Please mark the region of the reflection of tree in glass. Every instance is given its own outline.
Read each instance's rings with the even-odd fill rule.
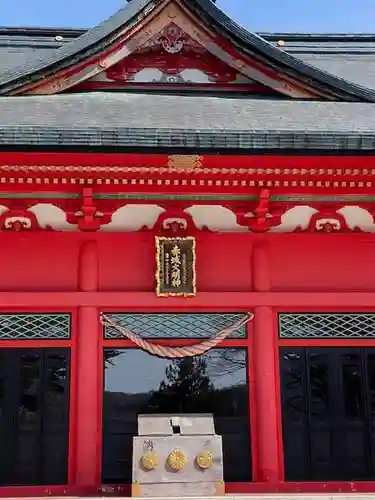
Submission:
[[[216,390],[211,379],[231,373],[230,362],[235,361],[242,364],[240,352],[236,361],[236,356],[224,358],[228,364],[224,370],[220,370],[219,363],[222,357],[216,358],[212,350],[209,354],[188,358],[179,359],[169,362],[165,370],[165,378],[160,384],[158,390],[151,393],[143,412],[148,413],[210,413],[229,416],[233,414],[237,415],[247,411],[248,399],[248,391],[246,383],[228,381],[228,386]],[[242,365],[244,382],[246,382],[246,371]],[[240,368],[236,365],[235,371]]]
[[[283,382],[287,391],[287,399],[285,409],[289,414],[289,418],[294,418],[298,420],[305,410],[305,401],[303,393],[302,363],[300,353],[294,351],[290,352],[286,352],[282,355],[285,362],[283,366]]]
[[[207,373],[207,364],[204,358],[200,357],[192,357],[173,360],[166,368],[165,373],[165,379],[160,384],[159,389],[152,394],[148,402],[148,407],[154,411],[187,413],[196,411],[199,406],[201,412],[210,411],[211,403],[211,396],[214,391],[213,386]]]
[[[38,395],[40,388],[40,376],[39,353],[29,351],[28,354],[21,356],[21,376],[20,399],[20,413],[22,416],[25,411],[32,412],[37,411],[39,406],[38,401]]]
[[[66,387],[68,379],[68,366],[67,359],[65,354],[52,351],[42,350],[25,350],[20,359],[21,363],[20,398],[20,416],[24,418],[29,418],[34,413],[41,409],[41,405],[45,408],[49,408],[49,415],[63,413],[62,409],[65,403],[65,399]]]
[[[106,349],[104,351],[104,366],[106,370],[109,366],[115,366],[115,363],[114,358],[115,358],[120,355],[124,355],[126,352],[126,350]]]
[[[320,416],[325,413],[328,409],[329,398],[328,389],[327,359],[323,356],[317,355],[310,355],[310,372],[309,376],[310,380],[310,386],[312,402],[311,414],[314,416]]]
[[[209,374],[211,378],[217,378],[222,377],[240,372],[243,372],[245,377],[237,382],[238,384],[242,384],[246,383],[247,354],[246,349],[235,349],[215,349],[209,353],[210,360],[209,367]]]
[[[54,392],[58,393],[62,393],[65,391],[65,387],[68,374],[68,368],[65,354],[56,354],[49,356],[48,362],[49,360],[48,373],[48,390]]]

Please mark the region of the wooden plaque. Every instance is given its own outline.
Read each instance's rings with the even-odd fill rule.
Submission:
[[[156,237],[156,294],[161,297],[174,296],[192,296],[196,295],[196,243],[194,237]]]

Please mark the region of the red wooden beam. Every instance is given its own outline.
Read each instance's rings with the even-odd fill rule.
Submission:
[[[282,478],[282,470],[280,458],[280,452],[282,445],[279,439],[278,419],[279,415],[277,394],[278,376],[279,371],[276,362],[275,352],[277,348],[276,342],[277,334],[274,330],[274,314],[272,308],[268,306],[259,306],[254,309],[253,351],[255,399],[255,408],[250,407],[250,411],[256,412],[256,425],[253,429],[253,434],[256,434],[257,453],[253,454],[253,462],[256,461],[256,466],[254,472],[254,480],[274,484],[279,482]],[[254,246],[252,257],[252,272],[254,289],[261,293],[268,293],[271,287],[269,248],[268,241],[261,239]]]
[[[154,292],[47,292],[0,292],[0,302],[2,310],[21,309],[25,311],[43,308],[43,311],[54,310],[61,308],[87,306],[97,307],[101,310],[112,310],[117,309],[132,311],[175,311],[200,310],[211,311],[220,310],[220,312],[231,311],[248,311],[255,307],[266,306],[284,309],[289,312],[298,309],[305,312],[317,309],[321,311],[334,308],[336,312],[341,309],[347,311],[363,310],[375,311],[375,292],[241,292],[200,292],[196,297],[186,298],[176,298],[165,300],[156,296]]]
[[[96,307],[82,304],[78,309],[77,350],[76,405],[73,413],[75,426],[73,443],[75,452],[73,464],[75,464],[75,484],[81,488],[93,488],[100,483],[99,467],[101,450],[98,443],[101,430],[101,394],[99,390],[102,375],[101,350],[100,342],[101,330],[99,319],[99,313]],[[79,271],[79,286],[82,292],[96,292],[98,280],[98,249],[95,241],[83,242],[80,250]]]
[[[327,156],[227,155],[185,155],[181,158],[177,155],[160,154],[60,153],[39,153],[12,152],[0,154],[0,192],[24,192],[28,190],[33,192],[70,193],[78,193],[84,184],[90,182],[93,188],[93,194],[103,193],[164,194],[229,194],[256,195],[262,188],[271,189],[271,196],[280,195],[330,195],[334,194],[373,195],[375,183],[375,157]],[[293,204],[306,203],[295,199]],[[129,199],[129,203],[138,201]]]
[[[231,155],[201,154],[201,160],[205,168],[222,168],[231,169],[250,168],[275,170],[280,168],[288,169],[288,174],[293,175],[293,169],[311,169],[315,170],[316,175],[320,175],[325,171],[330,169],[339,170],[343,176],[349,175],[351,170],[359,171],[375,167],[375,156],[336,156],[316,155],[312,156],[286,155]],[[100,153],[94,152],[88,153],[50,152],[26,152],[14,151],[14,152],[0,152],[0,165],[26,166],[31,165],[54,166],[67,166],[71,167],[78,166],[105,167],[114,166],[143,167],[148,166],[167,167],[171,156],[179,156],[174,154],[118,153]],[[44,169],[44,175],[48,174],[49,169]],[[303,172],[306,177],[308,172]]]

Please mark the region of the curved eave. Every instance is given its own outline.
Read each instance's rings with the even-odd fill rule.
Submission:
[[[5,95],[12,92],[21,87],[36,82],[58,70],[61,70],[83,61],[87,58],[97,53],[111,43],[121,29],[132,26],[137,23],[144,12],[148,12],[161,1],[159,0],[134,0],[128,4],[102,23],[86,32],[73,41],[52,52],[51,54],[32,61],[28,64],[13,68],[0,73],[0,95]]]
[[[194,10],[209,23],[214,27],[218,28],[222,32],[235,44],[240,51],[247,55],[260,57],[280,70],[284,73],[304,83],[313,88],[316,88],[331,95],[336,98],[353,101],[362,101],[375,102],[375,91],[365,87],[360,86],[310,65],[304,62],[298,58],[276,47],[260,36],[250,32],[236,23],[213,4],[211,0],[183,0],[187,7]]]

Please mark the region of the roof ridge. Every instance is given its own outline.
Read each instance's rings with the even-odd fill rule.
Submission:
[[[38,37],[39,36],[51,36],[68,34],[70,36],[75,35],[79,36],[85,33],[89,29],[79,28],[53,27],[43,27],[9,26],[0,26],[0,35],[19,36],[21,35]]]
[[[315,39],[340,40],[349,40],[356,39],[361,40],[369,38],[375,38],[375,32],[361,33],[354,32],[350,33],[344,33],[332,32],[333,33],[318,32],[257,32],[258,35],[266,39],[270,38],[276,41],[284,37],[294,39],[306,38],[306,40]]]
[[[306,40],[322,39],[344,41],[355,39],[361,41],[373,38],[375,40],[375,32],[295,32],[275,31],[277,32],[263,31],[256,31],[255,34],[268,40],[277,41],[285,37],[291,39],[298,39],[306,38]],[[92,27],[78,27],[56,26],[17,26],[0,26],[0,35],[24,35],[42,36],[67,33],[67,34],[80,36],[94,28]]]

